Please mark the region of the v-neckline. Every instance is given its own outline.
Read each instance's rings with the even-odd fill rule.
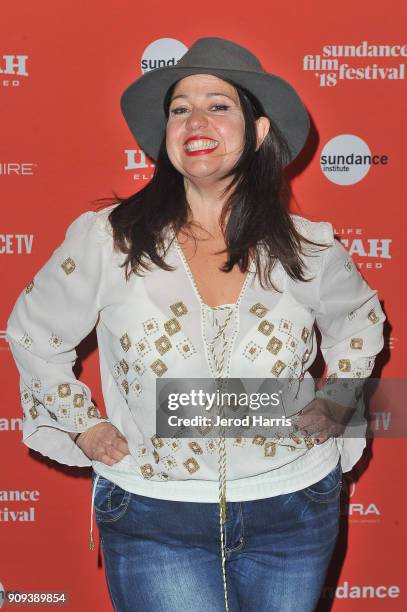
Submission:
[[[252,274],[255,258],[253,258],[247,270],[246,275],[236,302],[232,303],[227,303],[215,306],[209,306],[203,299],[186,258],[173,229],[171,229],[170,232],[173,238],[173,243],[175,246],[182,263],[187,276],[190,280],[192,287],[199,302],[202,307],[212,310],[227,308],[237,308],[239,305],[244,295],[247,285]]]

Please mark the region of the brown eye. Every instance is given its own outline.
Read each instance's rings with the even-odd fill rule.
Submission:
[[[175,115],[183,114],[183,112],[188,110],[187,108],[183,107],[177,107],[175,108],[170,110],[170,114]]]

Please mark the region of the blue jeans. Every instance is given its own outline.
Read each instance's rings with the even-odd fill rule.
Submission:
[[[108,586],[115,612],[225,612],[221,559],[218,504],[161,500],[127,492],[103,477],[99,477],[95,492],[95,516],[100,535]],[[340,512],[339,503],[342,475],[339,462],[335,469],[316,484],[296,492],[252,501],[228,502],[225,529],[227,586],[230,612],[312,612],[317,604],[337,538]]]

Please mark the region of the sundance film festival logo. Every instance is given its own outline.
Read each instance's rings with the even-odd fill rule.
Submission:
[[[182,42],[172,38],[162,38],[154,41],[147,46],[142,55],[141,62],[141,72],[146,73],[152,70],[171,66],[175,66],[188,49]],[[140,149],[126,149],[124,153],[126,157],[125,170],[131,172],[133,180],[137,180],[149,181],[153,175],[155,165],[147,157],[144,151]]]
[[[151,70],[168,66],[175,66],[188,49],[183,43],[175,39],[169,38],[163,38],[154,41],[144,49],[141,61],[141,69],[143,73],[149,72]]]
[[[4,87],[10,86],[12,87],[20,85],[20,81],[17,77],[27,77],[28,75],[26,64],[28,57],[27,55],[4,55],[0,57],[0,79]]]
[[[392,238],[374,238],[365,236],[362,228],[339,228],[334,230],[335,234],[351,256],[355,256],[358,258],[357,263],[359,269],[383,269],[383,265],[388,261],[392,259],[391,250],[392,242]]]
[[[321,87],[335,87],[340,81],[347,80],[405,80],[405,66],[403,58],[407,57],[407,45],[370,44],[366,40],[357,45],[330,44],[322,46],[322,52],[314,55],[307,54],[303,58],[303,70],[313,72]]]
[[[7,417],[0,417],[0,435],[2,432],[9,431],[22,431],[22,418],[16,417],[9,418]]]
[[[383,154],[372,154],[369,147],[366,142],[359,137],[351,134],[343,134],[335,137],[326,143],[321,153],[320,160],[321,169],[326,178],[332,182],[338,185],[346,186],[354,184],[365,178],[372,166],[382,166],[387,165],[389,159],[387,155]]]
[[[0,351],[5,350],[9,351],[9,344],[6,338],[6,330],[0,330]]]
[[[30,176],[34,175],[34,169],[38,164],[31,162],[0,162],[0,176]]]
[[[154,171],[155,164],[149,160],[145,152],[141,149],[126,149],[124,152],[126,157],[125,170],[133,173],[133,180],[151,180]]]
[[[322,599],[377,599],[381,600],[385,598],[398,598],[400,594],[400,587],[397,585],[368,585],[364,584],[360,585],[356,585],[352,584],[345,580],[342,584],[335,588],[331,587],[324,587],[322,594]]]
[[[0,234],[0,255],[28,254],[31,254],[32,250],[33,242],[33,234]]]
[[[38,490],[0,490],[0,523],[36,522],[36,509],[35,504],[39,501],[40,493]],[[28,507],[20,504],[32,504]]]
[[[343,496],[344,502],[341,506],[341,515],[349,515],[349,523],[376,523],[380,522],[381,513],[376,503],[370,500],[368,502],[355,500],[354,495],[355,495],[357,486],[350,475],[344,473],[343,480]]]
[[[386,344],[389,349],[390,350],[394,350],[399,340],[399,338],[391,335],[391,336],[388,337]]]

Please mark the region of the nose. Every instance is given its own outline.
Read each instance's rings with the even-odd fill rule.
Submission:
[[[193,108],[188,118],[186,123],[188,129],[195,130],[203,126],[207,126],[207,118],[205,112],[198,108]]]

